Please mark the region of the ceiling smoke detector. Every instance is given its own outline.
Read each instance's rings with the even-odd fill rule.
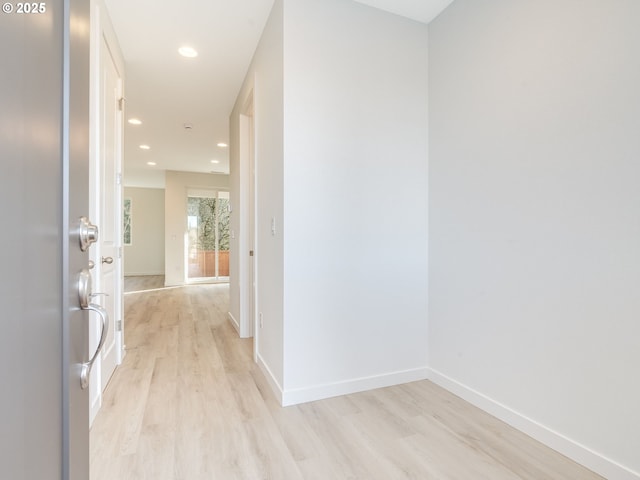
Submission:
[[[193,129],[193,124],[189,123],[186,123],[183,125],[185,130],[190,131]]]

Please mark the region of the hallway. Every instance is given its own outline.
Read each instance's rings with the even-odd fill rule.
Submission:
[[[342,479],[347,478],[392,480],[399,479],[599,479],[596,475],[427,381],[282,408],[277,404],[259,369],[252,361],[252,339],[240,339],[227,319],[228,285],[199,285],[129,294],[125,298],[127,356],[107,387],[103,405],[91,430],[91,480],[159,480],[240,479],[247,480]]]

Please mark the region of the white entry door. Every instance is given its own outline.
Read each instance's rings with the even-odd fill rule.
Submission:
[[[123,122],[122,101],[123,93],[121,70],[107,31],[101,24],[94,39],[100,48],[92,50],[98,62],[94,62],[94,116],[97,121],[94,133],[94,155],[92,182],[92,204],[100,231],[98,248],[93,259],[95,266],[93,271],[95,299],[108,313],[109,325],[100,360],[96,363],[91,380],[91,421],[101,406],[101,396],[116,367],[122,360],[123,337],[122,332],[123,319],[122,244],[122,187],[121,183],[122,161],[122,136]],[[97,331],[91,337],[91,341],[96,342],[99,335]],[[101,19],[101,23],[107,20]]]

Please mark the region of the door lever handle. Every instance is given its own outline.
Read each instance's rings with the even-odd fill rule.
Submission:
[[[83,307],[83,310],[89,310],[98,313],[101,321],[101,335],[97,346],[95,352],[88,362],[83,363],[81,366],[81,388],[86,389],[89,384],[90,374],[94,363],[104,344],[108,332],[109,322],[108,312],[101,306],[96,304],[90,303],[87,307]]]
[[[102,294],[100,293],[92,294],[92,287],[91,274],[87,269],[83,269],[79,274],[78,283],[78,293],[80,309],[95,312],[99,315],[101,323],[101,332],[99,341],[95,352],[87,362],[81,364],[81,373],[80,380],[82,389],[86,389],[89,384],[90,375],[92,367],[100,352],[103,347],[108,332],[109,324],[108,312],[101,306],[90,302],[91,298]]]

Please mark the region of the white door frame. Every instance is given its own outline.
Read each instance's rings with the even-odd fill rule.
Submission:
[[[239,160],[241,166],[240,191],[240,198],[241,236],[239,244],[240,276],[240,336],[244,338],[253,336],[254,361],[257,361],[259,338],[259,330],[257,326],[257,313],[258,309],[257,300],[257,260],[259,255],[256,234],[256,179],[255,142],[254,98],[253,89],[249,93],[239,117],[239,135],[240,139]],[[249,253],[253,251],[253,256]]]

